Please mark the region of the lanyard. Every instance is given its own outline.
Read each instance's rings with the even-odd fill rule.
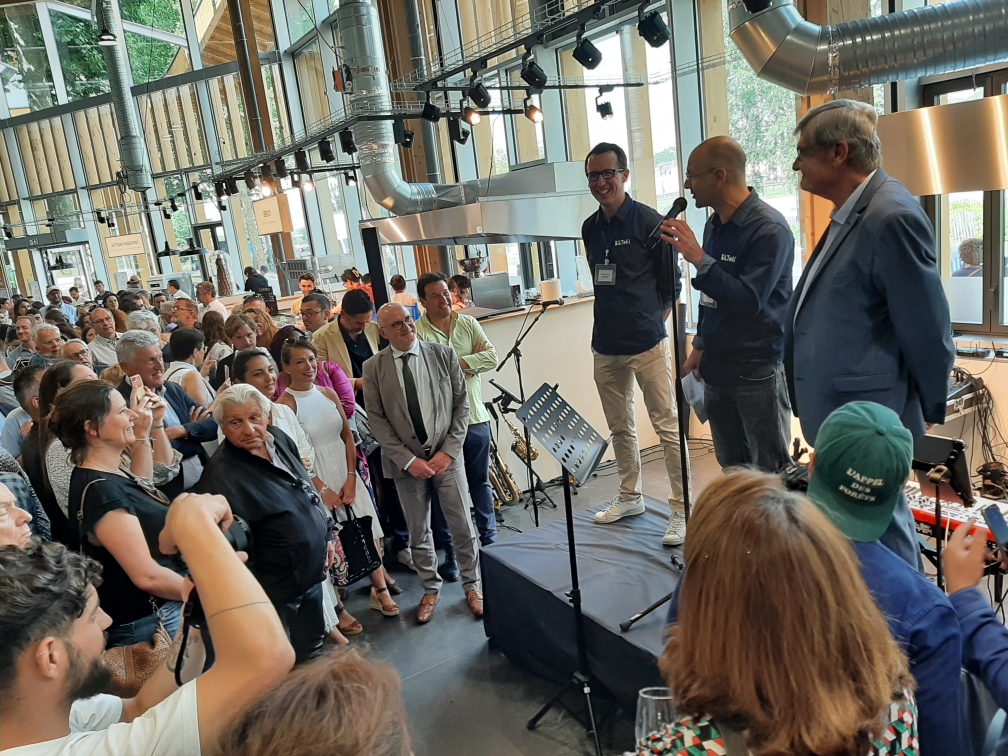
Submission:
[[[609,265],[609,255],[610,249],[617,236],[622,229],[623,221],[618,223],[611,237],[607,239],[602,225],[603,224],[601,208],[597,211],[597,220],[599,232],[603,240],[605,247],[605,260],[604,264]],[[627,216],[633,209],[634,201],[631,199],[631,205],[627,212]]]

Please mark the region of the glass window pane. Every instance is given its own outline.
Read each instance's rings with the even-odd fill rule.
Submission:
[[[12,117],[28,112],[50,107],[56,104],[55,89],[34,4],[24,4],[4,7],[0,13],[0,61],[4,68],[3,83]]]
[[[325,243],[325,254],[338,254],[347,256],[347,263],[341,270],[354,266],[353,253],[349,233],[349,228],[345,208],[342,182],[338,176],[329,176],[316,182],[315,187],[320,207]]]
[[[290,37],[293,42],[297,40],[315,27],[315,18],[311,0],[285,0]]]
[[[297,78],[297,82],[306,124],[310,125],[329,117],[330,109],[326,86],[327,79],[324,70],[318,41],[316,40],[297,53],[295,57],[295,66]]]
[[[679,175],[676,139],[676,118],[671,77],[671,65],[668,47],[655,48],[645,44],[648,81],[652,82],[647,89],[650,113],[652,151],[654,162],[656,207],[663,212],[680,194],[681,179]]]
[[[952,322],[982,325],[984,312],[983,272],[984,250],[983,230],[984,226],[983,192],[964,192],[938,196],[937,201],[937,215],[939,266],[943,287],[949,302]]]
[[[184,35],[184,29],[182,15],[178,0],[120,0],[119,5],[122,19],[174,34]]]
[[[273,132],[274,142],[281,142],[291,138],[291,129],[289,121],[286,97],[280,72],[279,64],[273,64],[263,68],[264,82],[269,109],[270,121]]]
[[[124,34],[134,84],[140,84],[158,80],[167,76],[191,71],[191,65],[186,47],[127,30]]]
[[[97,43],[98,29],[91,21],[52,11],[50,16],[69,100],[75,101],[110,91],[106,66],[100,47]]]

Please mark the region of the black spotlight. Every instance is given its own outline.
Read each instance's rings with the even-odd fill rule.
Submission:
[[[232,176],[227,178],[225,185],[228,196],[238,195],[239,191],[236,176]]]
[[[275,174],[278,179],[286,178],[289,175],[285,161],[283,158],[278,158],[275,162]]]
[[[269,182],[273,182],[273,173],[271,167],[269,163],[263,163],[260,168],[260,173],[261,181]]]
[[[637,27],[640,36],[646,40],[649,45],[655,48],[660,47],[669,41],[670,37],[670,32],[669,28],[656,10],[645,15],[644,11],[647,1],[640,6],[639,13],[639,19]]]
[[[348,128],[347,128],[339,132],[339,138],[341,151],[350,156],[358,150],[352,131]]]
[[[170,220],[172,217],[172,213],[168,206],[162,206],[162,212],[163,216],[166,220]]]
[[[582,25],[579,32],[576,45],[572,53],[573,58],[586,69],[595,69],[600,63],[602,58],[602,54],[594,44],[589,40],[584,38],[585,30],[584,24]]]
[[[228,210],[228,207],[226,203],[222,200],[221,199],[218,203],[219,210],[223,212]]]
[[[471,107],[467,106],[462,108],[462,120],[471,125],[475,125],[481,122],[481,117],[480,112]]]
[[[226,196],[226,192],[225,185],[223,181],[218,181],[214,183],[215,193],[218,199],[222,199]]]
[[[462,126],[460,122],[457,118],[449,118],[448,125],[449,135],[452,140],[460,145],[465,145],[470,136],[470,130]]]
[[[409,149],[413,148],[415,134],[412,130],[404,129],[402,135],[402,139],[401,143],[404,148]]]
[[[255,189],[256,185],[256,177],[254,172],[250,168],[244,175],[244,181],[247,187],[250,191]]]
[[[349,171],[344,174],[345,181],[347,186],[352,187],[356,186],[357,182],[355,172]]]
[[[197,183],[192,186],[193,195],[195,201],[200,202],[204,200],[204,196],[199,184]]]
[[[528,95],[523,102],[523,108],[525,117],[533,123],[542,123],[544,116],[543,111],[533,103],[531,95]]]
[[[97,223],[102,224],[106,224],[106,218],[101,210],[96,210],[95,213]],[[11,228],[8,226],[4,226],[5,234]],[[11,239],[11,236],[6,237]]]
[[[523,66],[520,73],[521,78],[532,88],[540,91],[546,86],[548,78],[542,68],[531,58],[531,52],[527,52],[523,57]]]
[[[332,144],[328,138],[324,138],[318,142],[319,153],[322,160],[327,163],[333,162],[336,159],[332,148]]]
[[[296,173],[291,176],[291,182],[292,188],[299,189],[301,188],[301,179],[299,174]]]
[[[471,83],[468,96],[477,107],[485,109],[489,107],[491,103],[491,96],[485,85],[481,82],[476,83]]]
[[[296,166],[299,172],[306,172],[310,170],[310,162],[306,151],[304,149],[295,151],[294,156]]]
[[[109,230],[116,230],[117,227],[114,215],[110,212],[108,216],[108,226]]]
[[[757,13],[767,9],[771,4],[771,0],[743,0],[743,4],[749,13]]]
[[[177,203],[176,198],[172,197],[170,201],[170,208],[172,212],[176,212],[180,209]]]
[[[614,87],[599,87],[599,93],[595,100],[597,112],[603,120],[608,120],[612,118],[614,113],[611,103],[608,101],[603,101],[601,98],[608,92],[612,91]]]
[[[442,113],[441,109],[432,103],[428,94],[427,100],[424,105],[422,112],[422,118],[432,123],[436,123],[440,120]]]
[[[10,226],[6,225],[3,228],[5,238],[10,239],[14,237],[13,229]],[[100,221],[103,222],[105,221]]]

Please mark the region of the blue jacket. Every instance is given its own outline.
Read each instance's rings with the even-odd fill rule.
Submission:
[[[894,410],[915,437],[923,436],[926,422],[941,423],[945,419],[949,375],[954,359],[949,308],[938,273],[933,227],[920,205],[901,184],[879,169],[870,180],[838,237],[820,262],[815,276],[807,282],[814,258],[821,253],[825,237],[819,242],[792,296],[785,319],[785,364],[792,409],[800,420],[804,438],[813,445],[820,425],[833,410],[852,401],[871,400]]]
[[[888,622],[891,633],[909,659],[910,671],[917,683],[918,725],[921,756],[949,756],[967,753],[960,712],[960,673],[965,627],[962,636],[952,603],[940,590],[879,542],[861,543],[851,542],[858,556],[862,575],[876,603]],[[679,592],[684,575],[674,593],[668,616],[669,624],[677,621]],[[1003,647],[1003,656],[1008,661],[1008,640]],[[1002,690],[1008,692],[1008,677]],[[1003,636],[1008,639],[1008,632],[1002,627]]]
[[[950,599],[961,627],[963,652],[963,663],[966,669],[980,678],[998,706],[1008,710],[1008,629],[998,619],[986,597],[977,588],[968,588],[952,594]]]

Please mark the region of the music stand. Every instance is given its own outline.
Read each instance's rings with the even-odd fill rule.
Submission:
[[[935,550],[936,583],[940,589],[944,590],[944,579],[941,555],[943,545],[942,540],[942,496],[944,491],[947,498],[959,498],[966,506],[971,506],[975,500],[972,490],[965,455],[965,442],[960,439],[952,439],[934,436],[925,436],[915,441],[912,469],[925,478],[926,482],[934,485],[935,507],[935,527],[933,531],[936,545]],[[925,480],[921,479],[921,489],[923,493]]]
[[[528,730],[534,730],[543,716],[557,703],[563,704],[560,698],[570,689],[579,689],[584,697],[586,706],[587,727],[593,736],[596,756],[602,756],[597,724],[592,704],[586,640],[577,565],[571,496],[571,476],[580,485],[584,484],[600,463],[608,446],[608,441],[603,438],[557,393],[557,387],[544,384],[516,411],[516,416],[530,434],[536,438],[561,466],[571,575],[571,590],[566,594],[574,611],[578,660],[577,668],[572,677],[556,694],[527,724]]]

